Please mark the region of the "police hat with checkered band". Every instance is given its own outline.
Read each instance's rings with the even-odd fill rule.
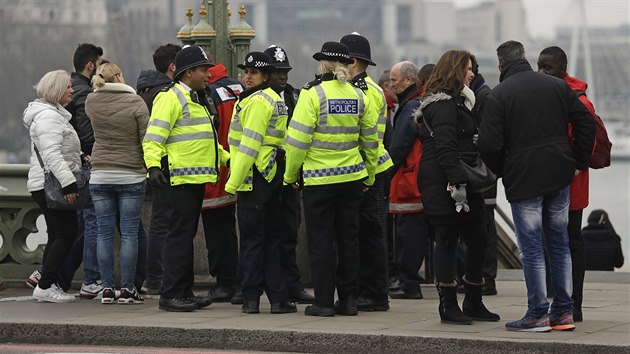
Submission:
[[[176,68],[175,77],[179,76],[188,69],[194,68],[200,66],[205,66],[210,67],[214,65],[210,63],[206,54],[201,47],[193,45],[189,45],[191,46],[186,46],[176,54],[175,60],[175,64]]]
[[[265,70],[273,69],[272,60],[268,55],[262,52],[249,52],[245,57],[243,64],[238,64],[237,67],[241,69],[250,68],[255,68]]]
[[[349,55],[349,51],[348,47],[344,44],[337,42],[331,41],[323,44],[320,52],[314,54],[313,58],[318,61],[325,60],[333,61],[337,61],[344,64],[350,64],[353,62]]]
[[[275,68],[279,69],[288,70],[293,69],[289,63],[288,57],[285,50],[281,47],[274,45],[272,45],[263,52],[271,58],[271,62]]]
[[[349,50],[349,57],[354,58],[360,59],[366,61],[370,65],[374,66],[376,65],[371,59],[371,51],[369,41],[364,37],[356,32],[343,36],[340,40],[340,42],[348,46]]]

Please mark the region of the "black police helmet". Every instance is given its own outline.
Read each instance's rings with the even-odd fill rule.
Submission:
[[[206,54],[201,47],[193,45],[185,47],[176,54],[175,63],[176,68],[175,77],[178,77],[188,69],[194,68],[200,66],[205,66],[210,67],[214,65],[210,63]]]
[[[330,41],[323,44],[320,52],[314,54],[313,58],[318,61],[325,60],[333,61],[337,61],[344,64],[350,64],[353,62],[349,55],[349,51],[348,47],[344,44],[337,42]]]
[[[340,43],[347,45],[349,49],[349,57],[354,58],[361,59],[365,61],[370,65],[374,66],[376,65],[371,59],[371,51],[369,41],[364,37],[356,32],[343,36],[340,40]]]
[[[237,67],[241,69],[250,68],[256,68],[266,70],[272,69],[274,67],[272,64],[272,59],[266,54],[262,52],[249,52],[245,57],[243,64],[237,64]]]
[[[275,45],[272,45],[263,52],[270,57],[272,65],[277,69],[286,69],[291,70],[292,68],[289,63],[288,56],[283,48]]]

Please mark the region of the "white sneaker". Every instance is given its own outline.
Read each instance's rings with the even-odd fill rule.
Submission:
[[[82,284],[82,286],[79,294],[81,298],[88,299],[93,299],[100,295],[104,289],[101,281],[100,280],[96,282],[88,285]]]
[[[34,270],[32,274],[27,278],[25,282],[27,286],[34,289],[38,284],[41,278],[41,274],[37,269],[35,270]]]
[[[64,303],[73,302],[76,300],[74,296],[67,294],[54,283],[50,288],[46,289],[41,289],[38,284],[33,291],[33,298],[34,298],[41,302],[45,302]]]

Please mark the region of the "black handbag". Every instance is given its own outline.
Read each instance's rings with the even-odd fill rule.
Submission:
[[[61,184],[51,171],[45,169],[42,159],[36,146],[34,144],[34,149],[41,167],[44,171],[44,192],[46,199],[48,209],[65,210],[73,210],[90,208],[92,205],[92,201],[89,188],[90,170],[81,170],[73,173],[76,179],[77,191],[78,198],[74,204],[69,203],[64,199],[64,195]]]
[[[496,183],[497,177],[486,165],[481,158],[479,152],[459,152],[458,155],[461,165],[465,172],[467,179],[467,190],[472,193],[482,193],[492,188]],[[434,133],[430,126],[427,123],[423,114],[422,117],[424,125],[429,132],[431,137],[433,137]]]

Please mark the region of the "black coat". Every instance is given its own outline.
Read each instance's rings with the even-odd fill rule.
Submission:
[[[142,70],[137,81],[137,92],[145,102],[150,112],[151,112],[154,99],[158,92],[173,82],[167,75],[156,70]]]
[[[455,203],[447,189],[447,183],[454,185],[467,183],[466,174],[460,163],[459,153],[476,151],[473,141],[473,136],[477,131],[476,123],[471,112],[464,104],[464,96],[452,97],[443,93],[438,93],[427,96],[422,99],[422,114],[426,122],[433,132],[432,137],[425,125],[420,131],[420,135],[423,145],[418,180],[425,210],[429,215],[436,216],[448,223],[480,222],[483,218],[483,201],[481,193],[470,193],[467,189],[467,198],[471,211],[467,213],[456,213]]]
[[[85,102],[89,93],[94,92],[90,83],[90,79],[79,73],[71,73],[71,81],[73,92],[71,102],[69,102],[66,108],[72,115],[71,121],[70,122],[76,131],[80,139],[81,149],[84,154],[88,155],[92,155],[92,148],[94,144],[94,134],[91,122],[85,111]]]
[[[501,74],[501,83],[492,90],[485,99],[479,131],[478,147],[484,161],[493,172],[502,177],[508,201],[512,202],[530,198],[558,190],[569,185],[573,178],[575,169],[587,170],[593,146],[595,129],[592,117],[578,97],[563,80],[533,71],[527,60],[521,59],[507,63]],[[568,129],[569,122],[573,125],[574,140],[573,144],[569,144]]]
[[[582,229],[582,236],[584,240],[585,260],[586,269],[590,270],[613,271],[615,267],[619,268],[623,266],[624,260],[620,237],[610,228],[605,225],[589,225]]]

